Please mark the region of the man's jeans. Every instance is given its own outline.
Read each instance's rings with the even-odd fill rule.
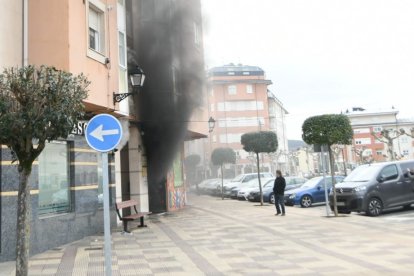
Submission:
[[[284,199],[284,195],[276,195],[275,193],[275,204],[277,212],[277,214],[281,214],[279,213],[285,214],[285,208]]]

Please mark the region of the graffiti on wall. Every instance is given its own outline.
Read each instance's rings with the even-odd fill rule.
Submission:
[[[168,202],[168,210],[170,211],[179,209],[185,207],[185,201],[186,193],[184,183],[182,167],[182,157],[180,153],[175,160],[173,166],[172,170],[168,173],[167,178]]]

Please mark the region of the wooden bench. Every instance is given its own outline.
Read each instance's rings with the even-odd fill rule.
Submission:
[[[128,222],[140,218],[140,225],[137,227],[147,227],[144,223],[144,216],[152,213],[150,212],[138,212],[137,209],[138,202],[135,200],[129,200],[127,201],[119,202],[115,204],[116,208],[116,211],[119,218],[123,223],[123,226],[124,232],[129,233],[127,226]],[[130,208],[132,214],[132,206],[135,211],[135,214],[133,214],[126,216],[121,216],[120,210],[127,208]]]

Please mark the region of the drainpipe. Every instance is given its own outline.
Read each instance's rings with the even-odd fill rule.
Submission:
[[[22,29],[22,38],[23,42],[22,53],[22,64],[23,66],[27,66],[28,64],[28,0],[22,0],[23,10]]]

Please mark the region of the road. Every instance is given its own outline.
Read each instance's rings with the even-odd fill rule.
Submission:
[[[414,268],[414,238],[412,234],[414,219],[414,210],[388,212],[380,217],[372,218],[357,213],[340,217],[326,217],[325,206],[318,206],[305,209],[297,207],[287,207],[286,217],[274,216],[275,211],[272,205],[259,206],[255,203],[204,196],[191,196],[189,200],[189,206],[181,211],[160,215],[153,215],[147,220],[148,228],[134,229],[132,235],[121,235],[116,228],[112,233],[113,249],[113,275],[412,275]],[[32,257],[30,264],[30,275],[103,275],[103,236],[94,236]]]

